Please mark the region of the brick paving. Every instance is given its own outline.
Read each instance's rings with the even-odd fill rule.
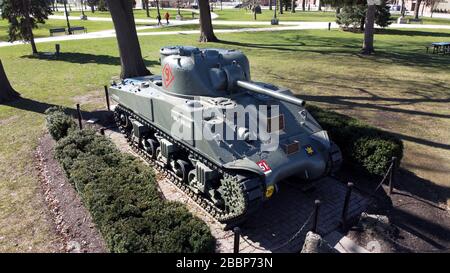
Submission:
[[[288,244],[285,244],[303,225],[311,214],[314,208],[314,202],[317,198],[321,201],[318,224],[318,233],[324,236],[339,229],[341,217],[347,186],[330,176],[316,182],[311,189],[304,191],[301,186],[293,181],[286,181],[279,184],[279,192],[274,195],[272,199],[264,203],[261,210],[240,226],[241,232],[240,253],[285,252],[291,253],[300,251],[306,234],[312,227],[312,217],[299,235]],[[166,179],[162,178],[158,181],[160,192],[167,200],[178,201],[186,204],[189,211],[207,223],[210,227],[212,234],[217,240],[217,252],[224,253],[233,253],[233,231],[224,231],[224,225],[216,221],[204,210],[193,201],[183,192]],[[369,198],[354,190],[350,199],[349,217],[357,217],[364,211],[369,203]],[[132,153],[123,137],[114,131],[110,131],[106,133],[121,150]]]

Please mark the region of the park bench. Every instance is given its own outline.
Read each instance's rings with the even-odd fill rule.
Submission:
[[[66,29],[64,28],[52,28],[54,29],[49,29],[50,35],[51,36],[52,36],[56,33],[62,33],[66,34]]]
[[[72,27],[70,28],[70,32],[73,33],[79,31],[83,31],[81,32],[87,33],[87,29],[83,26],[75,26],[77,27]]]
[[[432,53],[435,54],[440,54],[438,53],[446,54],[450,54],[450,42],[434,42],[436,43],[432,43],[431,46],[433,48]],[[426,46],[427,52],[428,54],[429,47],[430,46]]]

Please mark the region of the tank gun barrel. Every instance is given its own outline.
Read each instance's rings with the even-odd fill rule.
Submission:
[[[264,87],[262,87],[254,83],[246,81],[240,81],[240,80],[236,82],[237,86],[241,87],[250,91],[264,95],[272,97],[277,99],[303,107],[305,105],[305,101],[294,97],[292,96],[279,93]]]

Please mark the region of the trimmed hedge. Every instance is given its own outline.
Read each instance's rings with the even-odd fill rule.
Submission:
[[[64,107],[59,106],[54,106],[49,108],[45,111],[47,127],[50,134],[56,141],[64,137],[68,134],[68,131],[76,128],[76,124],[70,116],[66,115]]]
[[[110,140],[92,130],[70,130],[67,136],[59,140],[55,149],[56,158],[60,161],[67,175],[90,212],[94,221],[102,234],[111,252],[162,252],[166,253],[213,252],[215,248],[215,240],[212,236],[208,226],[202,221],[191,214],[183,205],[179,203],[162,200],[158,192],[154,175],[149,168],[133,157],[121,153]],[[48,115],[61,115],[53,111]],[[48,122],[49,128],[53,125]]]
[[[344,164],[373,175],[383,175],[389,168],[391,157],[396,156],[399,164],[403,156],[403,143],[399,138],[387,132],[370,126],[356,119],[335,112],[327,111],[312,105],[308,105],[307,109],[328,133],[330,137],[341,149],[343,156]]]

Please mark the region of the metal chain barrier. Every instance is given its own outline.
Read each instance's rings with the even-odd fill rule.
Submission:
[[[229,238],[235,235],[233,234],[235,233],[231,232],[230,233],[221,237],[215,239],[218,240],[224,240]]]
[[[273,252],[287,246],[288,245],[299,235],[310,221],[315,212],[314,210],[313,210],[299,230],[287,241],[284,243],[274,248],[269,249]],[[245,237],[241,236],[244,241],[252,247],[259,250],[265,251],[269,250],[268,249],[257,246],[252,242],[246,239]]]
[[[390,160],[390,165],[383,178],[376,188],[375,188],[374,192],[376,192],[381,186],[385,181],[392,170],[393,167],[395,163],[393,160]]]

